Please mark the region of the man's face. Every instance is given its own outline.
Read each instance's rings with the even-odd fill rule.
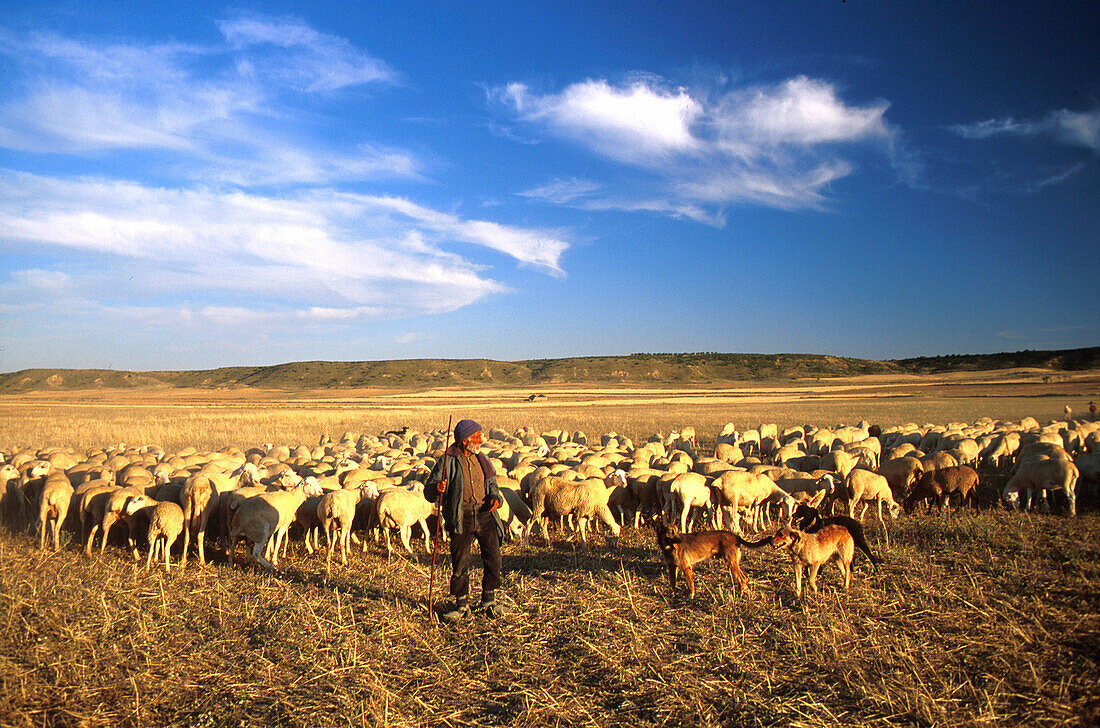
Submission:
[[[463,443],[464,448],[469,452],[474,453],[478,452],[484,440],[482,432],[479,430],[465,439]]]

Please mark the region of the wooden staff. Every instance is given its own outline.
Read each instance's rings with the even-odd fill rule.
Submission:
[[[440,535],[440,525],[443,519],[442,504],[443,495],[448,481],[444,477],[441,482],[444,488],[438,492],[437,513],[437,520],[433,543],[428,605],[430,622],[435,623],[435,612],[433,602],[435,569]],[[453,416],[449,416],[445,438],[444,453],[440,460],[446,457],[446,452],[449,446]],[[441,474],[445,476],[446,472],[444,463]]]

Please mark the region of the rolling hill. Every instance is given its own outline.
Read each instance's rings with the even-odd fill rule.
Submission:
[[[510,361],[479,359],[426,359],[347,362],[308,361],[256,367],[242,366],[186,371],[124,371],[93,369],[30,369],[0,374],[0,394],[47,390],[192,388],[245,388],[298,390],[337,388],[399,387],[404,388],[475,385],[515,386],[588,382],[669,385],[712,384],[741,381],[847,376],[863,374],[915,374],[992,370],[1025,367],[1065,372],[1100,368],[1100,346],[1080,349],[968,355],[950,355],[883,361],[805,354],[665,353]]]

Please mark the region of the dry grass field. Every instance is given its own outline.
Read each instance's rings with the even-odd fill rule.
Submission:
[[[835,566],[822,571],[822,593],[795,598],[787,556],[767,547],[742,558],[753,591],[740,595],[714,561],[697,568],[698,596],[671,595],[651,531],[627,531],[616,550],[597,537],[587,549],[573,542],[505,544],[505,593],[515,603],[510,614],[495,622],[476,617],[455,627],[433,627],[426,614],[430,555],[388,557],[376,544],[326,574],[323,554],[309,556],[298,542],[275,574],[218,561],[209,567],[144,571],[119,546],[88,560],[73,542],[55,554],[43,554],[25,533],[0,532],[0,726],[344,726],[349,725],[544,726],[1095,725],[1100,723],[1100,517],[1094,507],[1078,517],[967,510],[948,518],[915,514],[889,523],[889,549],[876,522],[867,521],[870,539],[885,563],[877,571],[858,553],[852,590],[842,591]],[[872,422],[878,423],[972,421],[982,416],[1047,421],[1100,397],[1100,376],[1076,375],[1051,383],[1027,373],[928,379],[907,378],[800,382],[716,390],[549,388],[546,402],[522,403],[526,390],[277,393],[184,391],[51,393],[0,399],[0,447],[61,445],[85,448],[120,442],[213,448],[264,443],[313,444],[322,433],[375,432],[404,424],[421,429],[440,428],[450,414],[509,429],[523,425],[601,433],[614,430],[635,438],[689,424],[711,439],[722,424]],[[447,582],[446,566],[437,576],[437,595]]]

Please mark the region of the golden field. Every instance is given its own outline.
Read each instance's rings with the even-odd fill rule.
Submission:
[[[945,726],[1094,725],[1100,722],[1100,518],[1094,506],[1077,517],[986,510],[902,517],[889,525],[889,549],[875,520],[865,521],[872,546],[885,562],[876,571],[858,554],[852,590],[843,592],[834,566],[822,570],[822,594],[794,597],[789,560],[769,547],[743,555],[752,592],[740,595],[713,560],[697,568],[698,596],[671,595],[651,530],[628,530],[615,550],[597,536],[588,549],[569,541],[505,544],[505,593],[515,603],[510,614],[495,622],[476,617],[455,627],[433,627],[426,615],[430,558],[421,545],[412,560],[372,544],[326,574],[323,554],[308,555],[299,542],[274,574],[229,563],[145,571],[118,545],[88,560],[72,541],[56,554],[42,554],[26,533],[0,532],[0,726],[422,726]],[[50,392],[0,398],[0,448],[156,443],[167,449],[314,443],[323,434],[442,428],[449,418],[473,417],[487,427],[583,430],[592,437],[612,430],[643,441],[651,433],[693,424],[705,443],[726,423],[828,424],[864,420],[883,424],[1061,417],[1067,403],[1079,413],[1100,396],[1100,375],[1017,371],[929,378],[889,377],[789,382],[714,389],[546,387],[546,402],[524,403],[528,389],[276,392],[187,390]],[[437,595],[447,587],[446,567],[436,574]]]

